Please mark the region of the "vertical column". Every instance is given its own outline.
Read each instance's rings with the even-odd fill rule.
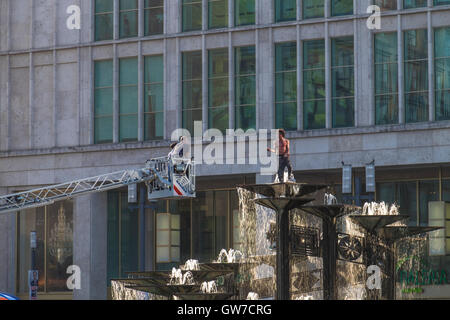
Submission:
[[[138,45],[138,141],[144,141],[145,137],[144,136],[144,98],[143,100],[144,92],[144,58],[142,54],[142,41],[139,40]]]
[[[208,113],[208,107],[209,103],[208,98],[209,98],[208,93],[208,52],[206,49],[206,36],[202,34],[202,91],[202,123],[203,133],[207,130],[209,126]]]
[[[16,261],[16,232],[16,213],[8,213],[0,215],[0,261],[3,261],[0,265],[0,288],[4,291],[12,293],[16,291],[15,285],[17,277],[16,270],[17,270]],[[8,190],[5,188],[0,188],[0,194],[7,194]]]
[[[73,237],[73,264],[81,268],[81,288],[73,290],[73,296],[75,300],[87,300],[106,299],[107,260],[107,193],[103,192],[74,198]]]
[[[113,0],[114,2],[114,7],[113,5],[114,10],[113,17],[113,30],[114,28],[113,35],[113,39],[115,40],[119,39],[119,27],[120,21],[119,23],[120,18],[120,14],[119,13],[120,9],[120,5],[119,0]]]
[[[432,23],[432,12],[428,8],[427,17],[427,21],[428,43],[428,78],[429,100],[429,121],[435,121],[435,84],[434,80],[435,78],[434,55],[434,35]]]
[[[401,15],[397,15],[397,39],[398,61],[398,90],[399,112],[399,123],[401,124],[405,123],[405,111],[404,90],[404,65],[403,60],[404,62],[403,42],[402,19]]]
[[[302,20],[303,10],[302,4],[302,0],[296,0],[297,14],[297,21],[298,21]]]
[[[304,128],[303,119],[303,44],[301,40],[301,30],[300,25],[297,25],[296,32],[297,30],[297,129],[302,132]],[[297,1],[297,5],[298,3],[300,1]]]
[[[228,46],[229,66],[228,64],[229,72],[229,128],[234,130],[235,126],[235,67],[234,69],[235,62],[235,58],[232,37],[232,32],[228,32]],[[234,0],[230,0],[230,2],[234,2]]]
[[[234,7],[234,0],[228,0],[228,24],[229,28],[233,28],[234,26]]]
[[[145,29],[144,22],[144,0],[138,0],[138,37],[140,38],[144,36],[144,27]]]
[[[260,43],[259,39],[260,31],[259,29],[256,29],[255,34],[255,52],[256,70],[255,83],[256,81],[255,95],[256,99],[255,104],[256,130],[257,130],[261,128],[261,123],[260,119],[261,111],[260,113],[261,104],[261,100],[259,95],[260,91],[259,86],[261,76],[260,71],[261,73],[260,52]],[[256,22],[258,19],[258,12],[256,9]],[[257,4],[260,1],[256,1]]]
[[[325,31],[325,40],[324,38],[325,44],[325,81],[326,103],[325,102],[326,109],[325,113],[326,119],[326,128],[328,129],[332,128],[332,117],[331,94],[331,50],[329,32],[329,26],[327,21],[324,25]]]
[[[202,30],[204,31],[208,30],[208,23],[209,25],[208,16],[208,0],[202,0]]]
[[[33,50],[34,34],[34,11],[33,0],[29,1],[30,18],[31,16],[30,27],[29,50],[30,50],[29,57],[29,125],[29,148],[33,150],[34,144],[34,86],[34,62],[32,48]]]
[[[54,31],[53,46],[53,116],[53,146],[56,147],[58,139],[57,136],[57,79],[57,53],[56,49],[58,36],[57,18],[58,6],[59,0],[54,0],[53,24]],[[80,59],[78,63],[80,64]]]
[[[359,126],[359,106],[357,102],[357,98],[359,95],[359,82],[357,66],[359,66],[359,54],[358,56],[359,48],[359,36],[358,38],[359,32],[356,18],[353,21],[353,28],[354,32],[353,41],[354,49],[353,47],[354,57],[354,111],[354,126],[357,127]],[[373,115],[373,112],[369,113]],[[356,9],[354,6],[354,10]],[[354,3],[356,2],[355,0]]]
[[[119,143],[119,60],[117,56],[117,44],[113,44],[113,143]]]

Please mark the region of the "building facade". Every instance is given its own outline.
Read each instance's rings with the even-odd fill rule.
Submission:
[[[445,0],[28,0],[0,0],[0,195],[129,168],[139,168],[149,159],[167,154],[172,132],[180,127],[193,131],[195,121],[200,121],[203,129],[264,129],[285,128],[291,143],[291,158],[297,181],[328,183],[340,194],[342,162],[353,165],[354,183],[364,178],[364,165],[376,160],[376,199],[400,204],[402,212],[410,215],[410,225],[428,225],[431,219],[428,210],[429,201],[450,201],[450,1]],[[44,298],[107,299],[110,279],[124,277],[126,271],[166,269],[192,258],[208,261],[216,257],[220,248],[239,247],[237,184],[270,182],[273,177],[260,175],[258,165],[214,165],[198,164],[197,199],[147,203],[143,186],[138,187],[139,203],[128,204],[126,189],[80,197],[43,208],[0,216],[0,290],[27,297],[27,273],[30,268],[29,231],[37,231],[37,268],[39,272],[39,297]],[[430,258],[434,268],[450,271],[450,227],[445,220],[446,229],[442,235],[444,248]],[[415,298],[450,298],[449,284],[429,287]],[[67,287],[69,265],[80,266],[82,288],[71,291]],[[374,4],[381,8],[379,29],[372,28],[375,23],[368,7]],[[80,29],[76,26],[78,7],[80,11]],[[354,190],[355,195],[365,192],[363,188]]]

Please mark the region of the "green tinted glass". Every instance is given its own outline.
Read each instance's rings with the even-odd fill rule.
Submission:
[[[228,27],[228,0],[208,0],[208,29]]]
[[[405,9],[413,8],[426,7],[427,5],[427,0],[404,0],[404,1],[403,5]]]
[[[324,17],[324,1],[326,0],[304,0],[302,1],[303,5],[303,19],[315,18]]]
[[[275,0],[275,20],[276,22],[297,20],[296,19],[297,13],[297,5],[296,0]]]
[[[202,30],[202,1],[196,0],[183,0],[182,4],[183,24],[182,22],[184,32],[189,31],[198,30]]]
[[[236,26],[253,24],[255,23],[255,0],[233,0],[235,1],[234,5],[235,11],[235,24]]]
[[[349,15],[353,14],[353,0],[331,0],[331,16]]]

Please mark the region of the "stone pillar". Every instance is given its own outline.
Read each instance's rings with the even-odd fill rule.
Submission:
[[[16,275],[16,213],[7,213],[5,214],[0,214],[0,287],[0,291],[12,294],[16,293],[15,283]],[[0,188],[0,194],[7,194],[6,189]]]
[[[74,300],[98,300],[107,298],[107,200],[107,192],[78,197],[74,199],[74,217],[73,240],[73,264],[81,268],[81,286],[80,290],[74,289],[73,296]]]

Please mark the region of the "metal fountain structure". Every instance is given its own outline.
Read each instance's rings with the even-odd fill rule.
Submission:
[[[294,256],[322,258],[322,270],[323,300],[338,300],[338,277],[337,262],[358,263],[364,267],[375,265],[380,265],[384,276],[382,295],[369,293],[366,299],[395,299],[396,282],[395,275],[395,246],[398,241],[409,237],[434,231],[441,227],[411,227],[404,225],[392,225],[409,218],[404,215],[362,215],[363,208],[345,204],[319,204],[311,204],[314,200],[313,193],[324,189],[328,186],[287,182],[279,184],[249,185],[239,186],[255,195],[253,202],[260,206],[272,209],[276,214],[276,290],[275,299],[280,300],[290,300],[292,296],[292,281],[293,276],[291,266]],[[308,217],[313,216],[320,219],[322,224],[322,230],[315,230],[306,226],[296,226],[291,223],[290,216],[299,214]],[[363,237],[343,233],[339,227],[341,220],[347,218],[359,227]],[[303,274],[304,279],[309,275]]]

